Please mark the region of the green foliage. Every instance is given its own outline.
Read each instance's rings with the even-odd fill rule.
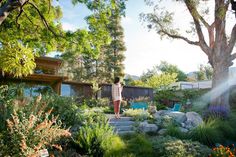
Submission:
[[[20,104],[24,104],[26,101],[26,99],[22,99],[22,95],[23,95],[22,89],[23,89],[21,84],[20,84],[16,86],[12,86],[4,85],[0,86],[0,123],[1,123],[0,127],[0,131],[2,130],[6,130],[6,120],[10,118],[12,113],[13,113],[14,108],[16,110],[19,106]]]
[[[24,104],[20,110],[15,111],[11,114],[11,118],[7,119],[7,130],[4,131],[4,145],[7,146],[4,151],[3,149],[4,155],[17,156],[27,156],[38,155],[39,151],[40,150],[47,147],[52,147],[55,142],[63,136],[67,137],[71,135],[69,131],[61,128],[61,123],[57,122],[57,117],[51,115],[51,110],[44,112],[45,107],[46,103],[40,103],[40,97],[38,97],[33,105],[29,107],[28,104]],[[6,148],[11,147],[12,149]]]
[[[126,110],[122,113],[126,116],[133,117],[135,121],[136,120],[139,121],[143,121],[149,118],[150,116],[149,112],[147,110],[137,109],[130,109]]]
[[[127,150],[126,152],[130,154],[134,154],[132,155],[140,157],[145,157],[149,156],[150,157],[154,156],[152,146],[146,135],[139,134],[135,134],[131,136],[127,138],[128,137],[124,137],[126,138],[125,143],[127,143]]]
[[[165,88],[172,83],[174,83],[176,80],[176,76],[178,76],[174,73],[171,74],[165,73],[161,74],[157,75],[159,74],[152,75],[149,79],[148,77],[145,81],[137,80],[136,80],[130,83],[131,85],[138,86],[149,87],[157,89],[158,88]]]
[[[173,74],[177,74],[176,78],[177,80],[175,81],[186,81],[187,77],[188,76],[175,65],[173,65],[165,61],[161,61],[161,63],[160,64],[156,66],[157,70],[161,71],[162,73]]]
[[[85,125],[81,127],[77,134],[75,135],[74,140],[74,141],[76,145],[75,147],[85,154],[95,156],[103,156],[110,145],[112,141],[111,141],[113,134],[113,130],[109,126],[106,119],[103,117],[97,117],[97,122],[89,123],[85,123]]]
[[[15,77],[22,77],[23,75],[25,76],[33,73],[33,69],[37,66],[36,65],[34,62],[34,56],[33,51],[32,49],[22,45],[21,43],[17,42],[10,42],[5,45],[3,45],[0,49],[0,61],[1,59],[0,66],[0,70],[1,68],[4,73],[12,74]]]
[[[171,125],[167,126],[166,130],[167,129],[165,133],[165,135],[167,135],[181,139],[184,139],[185,138],[185,134],[187,133],[183,133],[181,132],[179,127],[175,125],[171,124],[173,125]]]
[[[99,82],[111,82],[115,75],[124,76],[124,66],[122,62],[124,61],[124,57],[123,52],[125,48],[123,40],[123,29],[120,24],[120,20],[122,15],[124,15],[125,4],[125,0],[112,1],[82,1],[74,0],[78,3],[79,2],[85,3],[92,12],[92,14],[85,18],[89,26],[89,30],[78,30],[72,33],[68,33],[68,41],[72,41],[68,44],[67,52],[62,56],[66,62],[64,69],[66,71],[71,75],[71,79],[75,80],[79,80],[81,82],[90,82],[94,81]],[[77,58],[81,61],[74,60],[74,58]]]
[[[110,102],[111,101],[107,98],[100,98],[96,99],[92,98],[93,99],[85,99],[83,103],[90,107],[105,107],[109,106]]]
[[[155,123],[162,128],[166,128],[170,126],[176,126],[175,120],[171,117],[166,115],[161,117],[155,120],[157,121]]]
[[[53,113],[54,115],[58,115],[58,118],[65,126],[70,127],[81,124],[81,116],[79,112],[79,106],[72,97],[63,97],[59,96],[56,94],[50,94],[48,95],[43,95],[43,99],[48,102],[48,108],[53,108]]]
[[[224,141],[224,139],[220,131],[220,130],[217,129],[218,125],[216,120],[209,120],[201,124],[192,130],[191,129],[189,137],[193,140],[198,141],[206,145],[210,146],[214,146],[216,142],[217,143],[220,143]]]
[[[156,156],[169,157],[184,157],[182,156],[195,157],[208,156],[210,152],[211,152],[209,148],[197,142],[193,142],[188,140],[180,140],[176,138],[168,136],[164,137],[162,136],[159,136],[155,137],[151,137],[150,140]]]
[[[126,150],[126,145],[124,141],[118,136],[114,135],[115,136],[112,136],[110,140],[112,141],[108,147],[106,149],[106,153],[105,151],[104,157],[121,157],[126,156],[128,157]]]
[[[211,80],[213,76],[213,70],[211,66],[207,65],[203,65],[201,64],[199,68],[199,71],[195,72],[196,76],[197,74],[196,79],[197,81],[206,80]]]
[[[164,90],[158,90],[155,95],[154,100],[160,103],[160,104],[164,104],[168,105],[173,101],[178,101],[182,103],[183,104],[185,104],[188,99],[192,102],[196,103],[200,102],[199,103],[205,104],[205,102],[201,102],[200,99],[204,94],[208,92],[208,89],[193,89],[179,90],[171,89],[168,89]],[[200,107],[203,105],[199,104],[195,104],[196,107]],[[204,104],[203,106],[205,106]]]
[[[157,112],[159,110],[166,110],[167,109],[166,105],[161,104],[157,103],[155,103],[156,108]]]

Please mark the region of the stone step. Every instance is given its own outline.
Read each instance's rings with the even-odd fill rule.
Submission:
[[[120,119],[112,118],[111,117],[109,121],[111,122],[122,121],[131,121],[132,119],[132,117],[120,117]]]
[[[134,134],[136,132],[132,130],[133,131],[118,131],[117,134],[120,135],[130,134]]]
[[[113,121],[115,122],[112,121],[108,123],[112,126],[131,126],[136,122],[130,121]]]
[[[117,132],[122,131],[131,131],[135,128],[132,126],[116,126],[118,127],[114,127],[115,131],[119,131]]]

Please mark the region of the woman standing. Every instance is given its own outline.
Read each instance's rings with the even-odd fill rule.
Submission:
[[[122,96],[121,93],[123,89],[123,87],[120,82],[120,78],[119,77],[115,77],[114,84],[112,84],[112,99],[114,106],[115,118],[120,118],[120,105],[122,100]]]

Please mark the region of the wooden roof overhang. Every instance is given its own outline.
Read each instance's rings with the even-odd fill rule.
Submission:
[[[62,82],[68,78],[64,76],[53,75],[45,74],[32,74],[26,77],[19,78],[15,78],[10,75],[7,75],[3,76],[3,79],[18,80],[25,81],[38,82],[42,83],[53,84],[58,82]]]

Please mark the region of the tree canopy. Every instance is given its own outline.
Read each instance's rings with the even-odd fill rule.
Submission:
[[[200,47],[201,49],[207,56],[210,64],[213,68],[213,90],[218,88],[217,86],[227,83],[229,67],[233,65],[233,61],[236,57],[236,53],[233,52],[234,47],[236,42],[236,27],[235,20],[234,16],[230,10],[230,6],[231,0],[217,0],[213,1],[207,0],[180,0],[166,1],[161,0],[157,1],[149,0],[145,0],[148,5],[153,7],[153,12],[149,13],[141,13],[141,19],[145,22],[147,22],[150,29],[154,29],[161,37],[166,37],[174,39],[179,39],[184,41],[189,44]],[[220,97],[214,98],[211,100],[211,104],[225,107],[227,111],[229,109],[228,100],[228,96],[227,92],[220,91],[222,92]],[[182,24],[180,25],[176,25],[176,19],[181,20]],[[181,18],[177,18],[176,14],[181,14]],[[181,9],[174,8],[170,6],[177,6]],[[162,6],[163,3],[173,5],[168,5]]]
[[[165,61],[161,61],[160,64],[159,64],[155,66],[151,69],[148,69],[147,72],[143,73],[143,75],[141,77],[142,80],[144,81],[149,78],[153,76],[153,75],[162,74],[160,73],[172,74],[176,74],[176,81],[186,81],[187,77],[187,75],[175,65],[169,63]]]
[[[71,54],[75,54],[82,53],[89,54],[93,57],[96,57],[99,53],[102,46],[110,41],[110,35],[106,28],[106,27],[109,22],[109,18],[111,15],[111,9],[116,7],[125,8],[124,1],[120,0],[119,5],[115,5],[115,0],[103,0],[99,1],[93,0],[72,0],[73,4],[77,5],[78,3],[86,5],[89,10],[91,10],[92,14],[85,18],[88,24],[88,30],[80,29],[74,32],[66,32],[62,30],[62,26],[60,20],[62,13],[60,6],[55,6],[52,4],[52,0],[47,1],[45,0],[22,0],[20,1],[4,0],[0,2],[0,45],[1,43],[0,52],[2,57],[8,57],[8,60],[19,61],[18,56],[13,54],[11,55],[7,55],[13,47],[9,47],[9,41],[14,45],[17,45],[23,50],[31,51],[35,57],[35,55],[41,55],[55,50],[63,52],[68,50],[70,47]],[[11,69],[12,64],[7,67],[8,71],[7,72],[17,77],[24,75],[30,74],[35,66],[30,66],[27,61],[23,64],[15,63],[22,67],[24,66],[28,66],[28,70],[21,74],[15,74]],[[34,62],[34,57],[30,59]],[[5,68],[0,67],[3,71]],[[4,66],[8,64],[0,64]],[[16,52],[14,50],[10,53]],[[25,54],[25,58],[27,58],[26,53]]]

